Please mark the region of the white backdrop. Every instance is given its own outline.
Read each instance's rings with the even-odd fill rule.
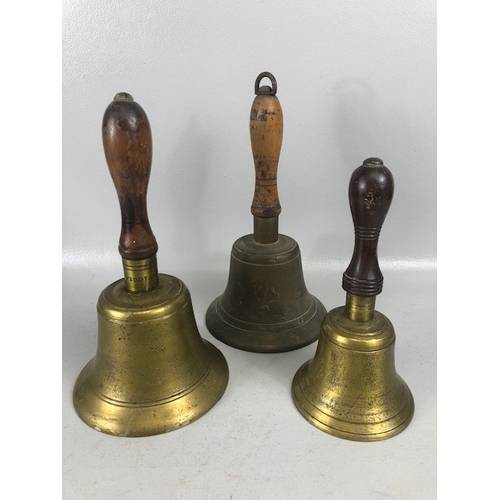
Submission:
[[[434,1],[395,2],[391,0],[328,1],[122,0],[63,0],[63,147],[62,154],[63,180],[63,490],[65,499],[285,499],[435,499],[436,329],[436,6]],[[212,338],[203,323],[207,305],[225,288],[232,242],[252,230],[253,165],[248,126],[255,79],[263,70],[275,74],[284,117],[284,134],[277,184],[281,202],[280,231],[296,239],[301,247],[306,283],[328,310],[342,304],[341,276],[351,256],[354,237],[346,189],[352,171],[371,155],[382,158],[395,177],[395,196],[380,237],[379,255],[386,288],[376,304],[395,324],[397,368],[412,390],[417,404],[414,420],[406,432],[384,443],[363,444],[340,441],[313,428],[295,411],[288,389],[295,370],[315,353],[315,345],[285,355],[260,356],[233,350]],[[190,289],[201,335],[222,349],[230,366],[230,384],[221,402],[203,418],[181,430],[163,436],[134,440],[108,437],[86,427],[73,413],[71,390],[81,368],[96,353],[96,300],[102,289],[123,274],[117,249],[120,226],[119,204],[103,154],[100,123],[107,105],[118,91],[130,92],[146,111],[152,127],[154,154],[148,197],[149,218],[159,245],[159,271],[181,277]]]

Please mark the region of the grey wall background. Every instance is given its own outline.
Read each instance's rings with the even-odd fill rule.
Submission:
[[[261,71],[270,71],[275,75],[284,116],[284,137],[277,179],[282,207],[280,230],[299,241],[305,266],[343,270],[353,249],[352,224],[346,194],[350,173],[368,156],[379,156],[392,171],[396,182],[395,198],[382,235],[379,252],[386,268],[435,267],[436,251],[436,33],[435,2],[427,0],[403,3],[391,1],[216,1],[63,1],[63,265],[72,267],[122,266],[116,250],[120,224],[117,197],[102,153],[101,122],[104,110],[118,91],[129,91],[147,112],[153,131],[154,154],[148,199],[150,221],[158,241],[160,271],[174,274],[197,268],[227,269],[230,247],[236,238],[252,231],[251,205],[254,175],[248,128],[254,81]]]

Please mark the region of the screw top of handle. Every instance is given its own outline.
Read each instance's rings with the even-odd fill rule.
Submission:
[[[349,186],[349,201],[355,229],[355,247],[351,261],[343,276],[343,288],[350,294],[362,296],[374,296],[381,293],[383,285],[383,276],[380,270],[378,261],[377,248],[380,231],[391,204],[394,192],[394,181],[391,173],[380,158],[368,158],[352,174]]]

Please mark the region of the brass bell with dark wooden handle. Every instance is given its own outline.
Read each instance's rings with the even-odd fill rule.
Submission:
[[[254,232],[238,239],[232,247],[228,282],[224,293],[213,301],[207,312],[206,323],[209,330],[216,338],[235,348],[256,352],[281,352],[300,348],[317,340],[321,322],[326,312],[320,301],[309,293],[304,281],[300,250],[296,241],[290,237],[278,233],[278,220],[281,209],[277,188],[277,172],[283,133],[283,119],[281,106],[276,94],[277,84],[273,75],[266,72],[258,76],[255,83],[255,97],[250,114],[250,134],[255,170],[255,191],[251,210],[254,222]],[[268,78],[273,86],[259,86],[263,78]]]
[[[176,277],[158,273],[156,255],[158,246],[148,220],[146,198],[152,159],[152,139],[149,121],[142,107],[127,93],[118,93],[105,111],[102,128],[105,156],[118,195],[121,212],[122,226],[119,245],[125,276],[107,287],[100,295],[97,306],[98,318],[98,342],[96,356],[84,367],[75,384],[73,396],[74,407],[82,420],[96,430],[113,435],[135,437],[159,434],[185,426],[210,410],[222,396],[228,383],[228,366],[221,352],[199,335],[189,292],[184,283]]]
[[[394,359],[395,343],[395,334],[393,326],[387,317],[375,310],[375,298],[382,291],[383,277],[378,263],[377,252],[379,233],[392,201],[394,189],[393,175],[379,158],[368,158],[352,175],[349,186],[349,200],[355,228],[355,246],[351,261],[343,276],[343,288],[347,292],[346,305],[332,310],[328,313],[323,322],[315,356],[300,368],[293,379],[292,390],[293,399],[298,410],[311,424],[334,436],[357,441],[375,441],[389,438],[403,431],[410,423],[414,410],[414,400],[406,383],[396,372]]]

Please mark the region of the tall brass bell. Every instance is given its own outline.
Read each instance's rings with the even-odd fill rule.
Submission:
[[[119,199],[122,221],[119,249],[122,258],[125,277],[105,288],[98,299],[98,343],[96,356],[84,367],[75,384],[73,396],[74,407],[82,420],[92,428],[112,435],[134,437],[160,434],[186,425],[205,414],[222,397],[228,382],[228,368],[225,358],[213,345],[201,338],[195,320],[189,292],[184,283],[175,277],[158,273],[156,257],[158,246],[148,220],[146,198],[152,159],[152,141],[149,121],[142,107],[128,93],[118,93],[106,110],[103,119],[103,141],[106,159]]]
[[[355,246],[352,259],[343,276],[343,287],[347,293],[346,306],[331,310],[324,319],[315,356],[298,370],[292,382],[292,394],[296,407],[311,424],[334,436],[357,441],[375,441],[389,438],[403,431],[410,423],[414,410],[414,401],[408,386],[396,372],[394,360],[395,336],[394,329],[388,318],[375,310],[375,297],[382,292],[383,277],[378,264],[377,249],[379,234],[393,197],[394,187],[392,174],[379,158],[369,158],[353,172],[349,187],[349,199],[355,227]]]
[[[216,338],[229,345],[243,350],[257,352],[281,352],[300,348],[317,340],[320,325],[326,310],[319,300],[309,293],[304,282],[300,251],[297,242],[286,235],[278,234],[278,219],[281,209],[277,189],[277,170],[282,141],[283,127],[282,109],[276,94],[277,84],[273,74],[263,72],[257,78],[255,84],[255,96],[250,115],[250,133],[256,176],[254,197],[251,209],[254,219],[254,233],[239,238],[233,245],[232,249],[228,282],[225,292],[213,301],[206,314],[206,323],[209,330]],[[270,79],[272,86],[259,86],[264,76]]]

